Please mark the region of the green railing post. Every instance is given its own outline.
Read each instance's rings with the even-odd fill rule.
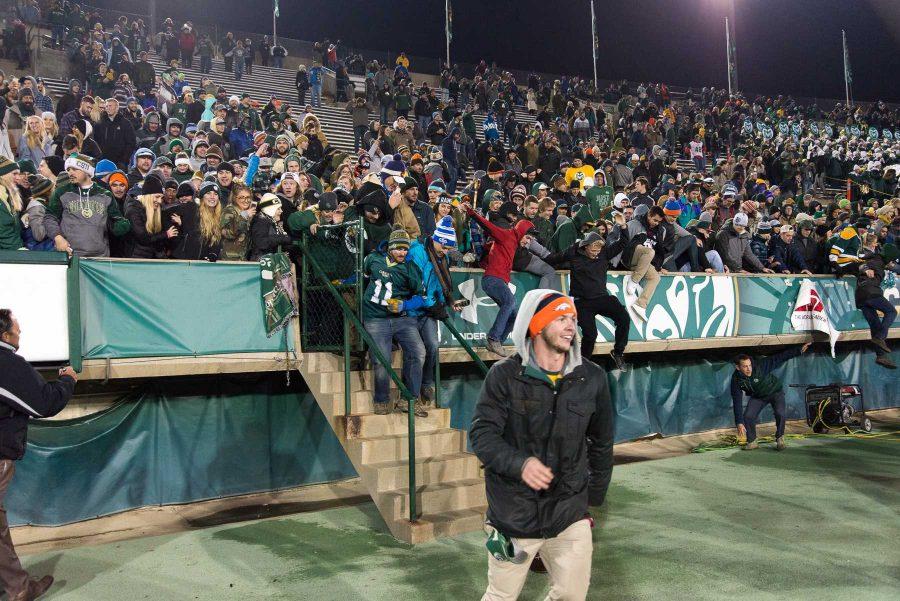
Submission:
[[[81,372],[83,365],[83,350],[81,316],[80,275],[80,260],[78,256],[72,256],[67,270],[67,303],[69,346],[69,363],[76,372]]]
[[[435,359],[435,366],[434,375],[435,379],[434,400],[436,408],[441,408],[440,395],[441,386],[440,357],[440,348],[438,348]]]
[[[464,339],[459,331],[453,325],[450,320],[444,320],[443,323],[446,328],[457,340],[466,351],[480,369],[485,376],[488,372],[488,369],[486,365],[477,354],[468,342]]]
[[[351,397],[350,356],[350,323],[346,316],[344,316],[343,323],[343,333],[344,341],[343,345],[344,381],[344,386],[345,416],[350,416],[352,409]]]

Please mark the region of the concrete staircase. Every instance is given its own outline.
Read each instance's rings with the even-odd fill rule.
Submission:
[[[416,503],[420,516],[416,522],[409,522],[408,415],[401,413],[378,415],[373,414],[373,373],[371,369],[365,371],[351,370],[351,414],[345,414],[343,358],[327,353],[305,353],[300,371],[383,517],[390,531],[397,539],[413,544],[482,528],[487,503],[481,466],[477,458],[467,451],[467,432],[450,427],[450,409],[430,409],[428,417],[415,419],[416,485]]]

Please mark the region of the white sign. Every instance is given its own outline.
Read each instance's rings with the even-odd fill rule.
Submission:
[[[822,297],[818,292],[811,280],[803,279],[791,317],[791,324],[794,329],[800,331],[820,331],[829,335],[832,357],[835,358],[835,345],[840,336],[840,331],[836,330],[831,323]]]
[[[22,331],[19,354],[30,362],[63,362],[69,360],[69,350],[66,265],[10,264],[0,264],[0,308],[10,309],[18,321]]]

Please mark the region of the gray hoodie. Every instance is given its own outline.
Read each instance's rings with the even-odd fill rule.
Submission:
[[[550,289],[535,289],[526,293],[519,307],[513,329],[510,335],[517,352],[522,359],[523,366],[530,366],[535,369],[540,370],[534,358],[532,349],[533,343],[528,331],[529,325],[538,305],[543,298],[549,294],[558,294],[558,291]],[[579,345],[572,342],[561,375],[564,376],[570,373],[582,363]]]

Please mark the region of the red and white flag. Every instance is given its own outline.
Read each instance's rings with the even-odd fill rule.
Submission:
[[[791,326],[798,331],[820,331],[829,335],[832,357],[835,358],[835,346],[841,332],[834,328],[829,319],[823,299],[817,290],[812,280],[803,279],[791,317]]]

